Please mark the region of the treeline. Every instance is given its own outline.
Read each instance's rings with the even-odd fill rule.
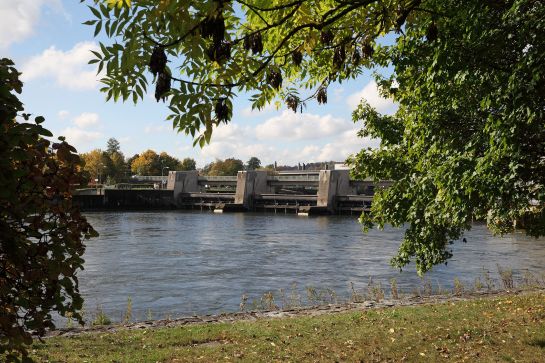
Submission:
[[[224,160],[217,159],[217,160],[206,165],[204,167],[201,171],[202,175],[219,176],[232,176],[237,175],[238,171],[249,170],[254,170],[261,169],[261,161],[256,157],[251,157],[245,164],[242,160],[234,158],[228,158]]]
[[[84,163],[83,171],[91,184],[97,183],[110,185],[130,180],[131,175],[155,175],[168,174],[168,171],[196,170],[196,164],[195,160],[191,158],[187,158],[180,160],[172,156],[165,152],[158,154],[152,150],[146,150],[140,154],[136,154],[129,158],[125,158],[124,154],[120,151],[120,144],[114,137],[108,140],[106,150],[96,149],[80,155]]]
[[[107,143],[106,150],[96,149],[80,155],[84,162],[83,170],[91,185],[96,183],[110,185],[129,181],[132,175],[148,176],[153,175],[167,175],[169,171],[182,171],[197,170],[195,160],[189,157],[181,160],[164,152],[158,153],[153,150],[149,149],[139,154],[126,158],[120,149],[120,143],[114,138],[110,138]],[[293,165],[295,166],[270,164],[263,167],[259,158],[253,156],[245,163],[239,159],[233,157],[222,160],[218,159],[206,165],[199,170],[202,175],[219,176],[235,176],[239,171],[248,170],[268,170],[273,171],[333,169],[334,162],[321,162]]]

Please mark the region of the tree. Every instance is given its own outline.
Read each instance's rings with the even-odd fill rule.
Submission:
[[[133,172],[142,175],[161,175],[162,171],[165,174],[168,170],[172,171],[179,170],[184,170],[182,164],[179,159],[171,156],[167,152],[162,152],[159,154],[152,150],[147,150],[133,159],[130,165]]]
[[[173,171],[182,169],[180,164],[181,164],[180,160],[174,157],[169,155],[165,152],[161,152],[160,156],[159,154],[159,159],[161,166],[160,166],[162,171],[158,174],[160,175],[164,172],[168,173],[169,170]]]
[[[29,114],[23,113],[23,106],[14,93],[20,94],[22,90],[19,74],[9,59],[0,59],[0,66],[0,168],[0,288],[0,355],[11,361],[17,361],[20,355],[26,361],[27,353],[25,346],[32,342],[32,334],[43,335],[47,329],[54,328],[51,312],[71,317],[83,324],[80,312],[82,304],[76,272],[83,268],[84,240],[97,234],[73,204],[71,194],[73,186],[83,182],[80,159],[74,148],[61,138],[56,142],[51,142],[44,137],[52,137],[51,133],[40,125],[45,119],[40,116],[31,121]],[[16,121],[19,115],[25,122]]]
[[[119,153],[120,151],[120,143],[114,138],[110,138],[107,142],[107,148],[106,152],[111,155],[112,154],[115,152]]]
[[[196,170],[196,162],[194,159],[190,158],[185,158],[181,161],[180,165],[179,170],[183,171],[187,171]]]
[[[261,166],[261,161],[256,157],[252,157],[247,161],[246,168],[248,170],[255,170],[260,168]]]
[[[191,5],[173,0],[151,4],[144,0],[133,0],[130,7],[124,1],[115,9],[100,3],[92,10],[95,18],[89,24],[94,25],[97,33],[104,29],[112,44],[103,44],[91,62],[106,70],[103,90],[109,98],[140,100],[149,83],[148,69],[153,73],[157,98],[167,100],[172,113],[168,117],[179,130],[191,134],[202,147],[209,139],[215,126],[230,120],[232,115],[231,101],[236,93],[252,92],[252,106],[259,109],[276,98],[297,112],[311,99],[326,103],[328,84],[359,76],[364,68],[389,67],[395,71],[391,77],[377,77],[381,91],[400,104],[395,115],[383,116],[363,103],[354,114],[354,119],[365,123],[360,135],[381,138],[381,146],[375,150],[364,150],[352,159],[355,176],[393,180],[393,186],[376,194],[371,215],[361,218],[366,226],[391,224],[409,226],[393,264],[402,267],[413,258],[420,273],[450,258],[449,244],[461,237],[475,219],[485,219],[493,232],[504,233],[514,230],[514,220],[523,223],[527,233],[536,236],[545,234],[545,197],[543,176],[544,140],[544,7],[541,2],[532,0],[465,1],[445,0],[351,0],[345,1],[311,0],[279,1],[245,0],[198,2]],[[393,45],[386,45],[377,39],[394,31],[398,34]],[[179,67],[179,75],[167,66],[169,61]]]
[[[95,149],[87,153],[81,154],[80,156],[84,163],[83,169],[87,174],[92,182],[96,180],[96,183],[103,183],[106,179],[109,174],[108,172],[111,167],[111,161],[108,154],[99,149]]]
[[[155,151],[151,150],[147,150],[142,153],[132,162],[131,166],[131,170],[135,173],[139,175],[160,175],[161,171],[161,165],[159,159],[159,155]]]
[[[117,150],[110,153],[99,149],[95,149],[87,153],[81,154],[80,156],[84,163],[83,169],[90,181],[98,180],[97,183],[105,183],[107,180],[112,183],[120,182],[125,177],[126,167],[123,154]]]
[[[127,166],[124,159],[124,155],[121,152],[115,151],[109,154],[110,164],[110,170],[108,175],[112,177],[115,182],[119,182],[126,178]]]
[[[527,234],[537,236],[545,235],[545,107],[545,36],[545,8],[543,4],[531,1],[437,1],[424,3],[433,16],[420,18],[406,25],[405,34],[394,45],[384,48],[383,55],[376,60],[395,67],[394,77],[379,79],[384,91],[392,95],[399,104],[399,109],[394,116],[382,116],[363,102],[354,114],[354,120],[363,120],[364,124],[361,134],[382,139],[379,149],[364,150],[352,159],[357,175],[394,180],[392,187],[378,192],[373,201],[372,214],[361,219],[367,226],[391,224],[395,226],[408,226],[397,256],[391,261],[398,267],[404,266],[414,257],[418,272],[425,272],[436,264],[444,262],[452,255],[448,245],[461,238],[464,231],[470,229],[473,220],[485,220],[492,231],[501,234],[510,232],[521,223]]]
[[[237,175],[238,171],[244,170],[244,165],[242,161],[238,159],[233,158],[229,158],[224,160],[217,160],[205,167],[206,173],[207,175],[216,176],[232,176]]]
[[[139,156],[139,154],[134,154],[133,156],[126,159],[126,164],[129,170],[131,170],[131,166],[134,160],[136,160]]]

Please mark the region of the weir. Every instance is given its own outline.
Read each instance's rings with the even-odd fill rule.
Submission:
[[[278,173],[272,174],[266,171],[239,171],[236,177],[222,177],[200,176],[195,172],[171,171],[168,177],[167,189],[172,190],[175,204],[181,208],[209,208],[217,212],[269,210],[274,212],[293,213],[304,215],[349,213],[360,212],[369,210],[375,188],[387,187],[390,183],[386,182],[375,183],[369,180],[350,180],[349,170],[321,170]],[[232,188],[234,192],[212,193],[205,191],[211,187],[220,188]]]
[[[145,176],[144,182],[162,184],[166,180],[166,188],[157,190],[151,189],[122,189],[110,188],[81,190],[74,195],[74,201],[84,210],[169,209],[191,209],[210,210],[218,213],[240,211],[268,211],[276,213],[295,213],[301,215],[332,214],[349,214],[369,211],[375,189],[388,187],[391,183],[387,181],[376,183],[370,180],[350,180],[349,170],[321,170],[315,171],[281,172],[273,173],[266,171],[241,171],[235,176],[200,176],[197,171],[172,171],[165,177]]]

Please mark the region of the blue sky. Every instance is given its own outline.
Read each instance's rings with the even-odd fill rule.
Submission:
[[[177,133],[165,119],[168,112],[166,104],[156,102],[151,95],[138,104],[106,102],[104,94],[100,93],[95,67],[86,64],[91,57],[90,50],[98,47],[91,28],[81,23],[92,18],[87,7],[76,0],[0,0],[0,51],[3,57],[12,58],[23,75],[24,86],[22,98],[26,111],[46,117],[45,125],[57,136],[64,135],[81,153],[97,148],[105,149],[107,138],[114,137],[120,141],[122,150],[127,157],[151,148],[158,152],[165,151],[178,158],[193,157],[201,167],[217,158],[235,157],[245,161],[255,155],[265,164],[276,162],[280,165],[329,160],[343,161],[349,154],[357,152],[363,147],[376,145],[376,141],[359,139],[355,134],[359,127],[351,122],[351,113],[363,96],[381,112],[391,113],[395,106],[388,100],[381,99],[368,72],[356,80],[332,86],[328,90],[328,105],[320,105],[312,101],[302,115],[285,109],[276,110],[272,105],[259,112],[251,111],[248,95],[241,94],[235,100],[232,122],[215,130],[211,143],[202,149],[192,146],[192,138],[182,133]]]

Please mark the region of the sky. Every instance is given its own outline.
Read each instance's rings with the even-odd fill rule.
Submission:
[[[381,113],[392,113],[396,107],[391,101],[380,97],[369,70],[355,80],[329,86],[327,105],[319,105],[314,101],[310,102],[304,112],[295,114],[284,106],[278,110],[271,104],[260,111],[252,110],[248,94],[241,94],[235,99],[232,121],[227,125],[222,125],[215,130],[210,144],[203,148],[193,147],[193,137],[175,131],[166,117],[169,112],[165,103],[155,101],[152,92],[135,106],[132,102],[106,102],[104,94],[99,91],[100,84],[95,65],[86,64],[92,57],[90,50],[97,49],[100,39],[93,38],[93,28],[81,23],[93,18],[88,7],[76,0],[0,0],[0,54],[13,60],[21,73],[24,86],[21,99],[25,105],[25,112],[45,116],[44,126],[56,136],[63,136],[82,153],[98,148],[105,149],[107,140],[112,137],[120,142],[122,152],[128,157],[146,150],[164,151],[180,159],[190,157],[196,159],[198,168],[216,159],[233,157],[246,161],[254,155],[265,165],[276,162],[281,165],[335,160],[342,162],[350,155],[365,147],[378,145],[378,141],[358,138],[356,134],[362,125],[352,123],[351,114],[363,97]]]

